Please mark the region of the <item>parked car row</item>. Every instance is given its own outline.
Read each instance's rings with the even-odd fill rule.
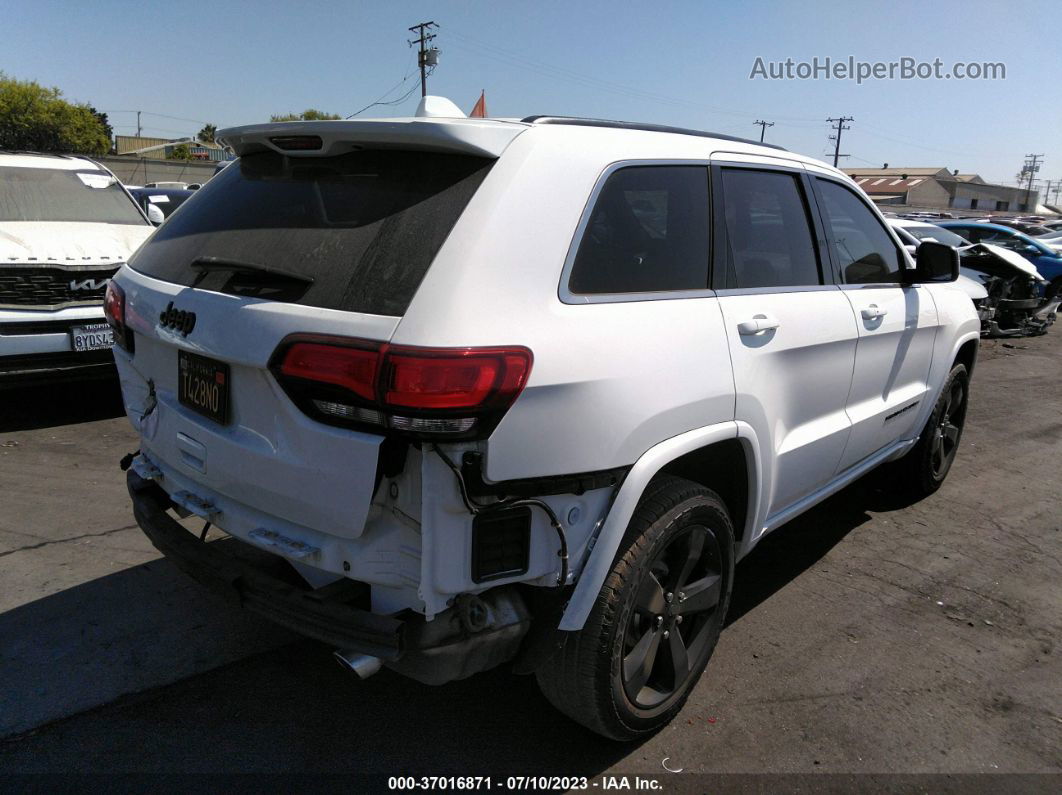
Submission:
[[[959,282],[976,306],[982,322],[982,334],[991,337],[1042,335],[1055,320],[1062,291],[1062,257],[1014,229],[1003,226],[964,221],[942,221],[936,224],[902,219],[889,219],[889,223],[911,253],[915,253],[922,242],[928,240],[952,246],[959,251],[961,265]]]

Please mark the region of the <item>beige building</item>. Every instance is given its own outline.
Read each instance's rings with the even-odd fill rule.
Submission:
[[[210,143],[189,144],[186,139],[173,139],[139,136],[115,135],[115,155],[134,155],[139,158],[159,160],[166,160],[176,146],[188,145],[192,161],[216,162],[231,159],[231,155],[218,145]]]
[[[985,212],[1029,212],[1039,204],[1038,191],[1029,192],[1021,188],[990,184],[976,174],[961,174],[943,167],[929,168],[879,168],[867,167],[843,169],[876,204],[883,205],[900,205],[941,210],[952,208]]]

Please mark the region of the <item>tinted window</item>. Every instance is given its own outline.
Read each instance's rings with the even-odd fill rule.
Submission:
[[[984,237],[983,233],[992,231],[984,228],[979,228],[975,226],[968,227],[964,227],[954,228],[957,233],[974,243],[980,242]]]
[[[787,173],[725,168],[722,172],[724,210],[728,250],[725,286],[731,288],[777,287],[816,285],[821,283],[820,271],[805,201],[797,177]]]
[[[827,227],[827,234],[835,260],[838,264],[844,281],[849,284],[858,284],[899,282],[900,253],[897,247],[883,225],[868,207],[851,191],[837,183],[819,179],[818,183]]]
[[[0,167],[0,221],[61,222],[86,222],[143,225],[148,223],[112,175],[100,171],[74,171],[43,168]]]
[[[569,281],[569,289],[575,294],[629,293],[677,290],[706,289],[708,278],[708,226],[709,220],[707,168],[694,166],[637,166],[618,170],[608,178],[596,200],[580,243]]]
[[[402,316],[436,254],[494,161],[470,156],[404,151],[361,151],[333,157],[287,157],[270,151],[246,155],[216,175],[157,231],[129,262],[132,267],[153,277],[205,289],[357,312]],[[217,269],[206,272],[194,265],[206,261],[256,266],[255,272]],[[290,274],[276,283],[270,273]],[[286,290],[301,279],[303,289]]]

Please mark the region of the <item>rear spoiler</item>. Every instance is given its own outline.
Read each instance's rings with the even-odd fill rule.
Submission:
[[[497,159],[517,135],[529,128],[527,124],[486,119],[442,119],[402,118],[404,119],[283,122],[226,128],[217,133],[216,140],[221,144],[232,148],[238,156],[260,151],[276,151],[292,157],[317,157],[341,154],[363,148],[376,149],[407,149],[471,155]],[[292,145],[293,139],[299,139],[297,150]]]

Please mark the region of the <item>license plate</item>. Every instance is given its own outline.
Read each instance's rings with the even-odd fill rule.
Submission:
[[[206,357],[184,351],[178,351],[178,399],[181,404],[220,424],[227,424],[228,414],[230,372],[228,364]]]
[[[113,329],[109,324],[103,323],[83,326],[75,326],[70,329],[72,350],[79,352],[110,349],[114,345]]]

